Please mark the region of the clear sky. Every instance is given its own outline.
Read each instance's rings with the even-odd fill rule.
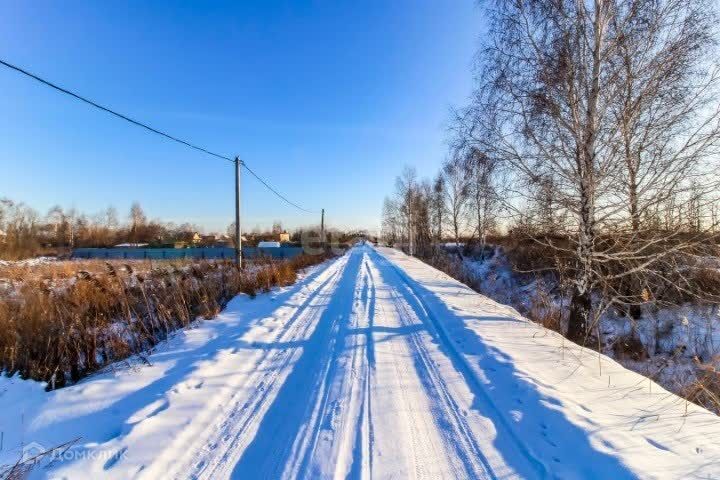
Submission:
[[[473,0],[253,1],[170,2],[166,1],[72,2],[5,0],[0,8],[0,57],[138,119],[229,156],[238,155],[291,199],[315,211],[325,207],[329,225],[378,228],[382,201],[405,163],[416,166],[421,175],[433,175],[446,153],[446,130],[450,106],[463,105],[471,90],[471,66],[482,25],[481,12]],[[124,217],[132,201],[140,201],[149,217],[178,222],[190,221],[211,230],[223,230],[233,219],[233,165],[176,145],[64,96],[0,66],[0,196],[23,201],[44,213],[54,203],[93,214],[113,204]],[[289,227],[317,223],[317,218],[292,210],[246,174],[243,183],[243,225],[248,228],[268,226],[277,218]]]

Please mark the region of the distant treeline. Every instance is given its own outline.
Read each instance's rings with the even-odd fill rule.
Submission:
[[[74,248],[92,247],[101,248],[124,244],[146,244],[152,247],[191,246],[231,246],[235,245],[234,224],[229,225],[226,232],[207,235],[201,234],[202,228],[190,223],[177,224],[158,220],[150,220],[139,203],[134,203],[126,216],[122,218],[113,206],[91,216],[73,209],[64,209],[60,206],[54,206],[44,215],[24,203],[0,197],[0,259],[14,260],[41,255],[67,255]],[[243,246],[256,246],[259,241],[280,240],[280,234],[285,232],[280,221],[275,221],[271,230],[262,231],[258,228],[243,234]],[[343,243],[356,236],[367,234],[362,231],[345,232],[333,230],[333,240]],[[288,235],[291,242],[300,243],[304,232],[311,230],[319,233],[319,227],[310,227],[296,230]]]

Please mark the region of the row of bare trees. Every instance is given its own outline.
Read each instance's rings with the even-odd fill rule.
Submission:
[[[717,255],[718,167],[720,163],[720,70],[717,60],[717,5],[710,0],[503,0],[488,5],[489,30],[479,54],[476,92],[470,104],[456,113],[452,153],[435,182],[419,182],[406,172],[398,183],[397,194],[385,203],[384,230],[386,238],[415,239],[423,214],[415,211],[423,205],[412,197],[421,194],[430,200],[435,239],[447,231],[456,243],[468,230],[481,240],[498,224],[497,215],[504,211],[504,224],[541,245],[552,255],[569,291],[568,337],[585,343],[600,315],[610,307],[622,309],[636,319],[645,304],[661,301],[669,290],[689,295],[701,294],[688,278],[687,271],[706,257]]]
[[[121,220],[115,208],[111,207],[94,215],[86,215],[73,208],[65,209],[54,205],[45,216],[23,203],[0,198],[0,259],[15,260],[43,254],[55,254],[79,247],[111,247],[120,243],[147,244],[154,246],[170,245],[179,242],[187,246],[197,245],[202,246],[235,245],[234,223],[227,227],[227,235],[196,236],[202,229],[189,223],[176,224],[159,220],[150,220],[139,203],[133,203],[125,219]],[[274,220],[271,229],[258,226],[243,234],[245,246],[256,246],[259,241],[268,240],[278,241],[286,230],[280,220]],[[370,238],[368,232],[359,230],[326,229],[326,233],[341,244],[351,243],[358,238]],[[295,229],[290,237],[291,242],[301,243],[304,236],[319,237],[320,225]]]
[[[449,238],[459,247],[462,238],[474,238],[484,248],[488,234],[497,229],[499,216],[502,211],[501,196],[505,189],[501,172],[495,159],[474,148],[455,149],[432,181],[418,179],[414,169],[407,167],[396,181],[396,190],[393,196],[386,198],[383,211],[383,237],[390,243],[403,245],[412,253],[427,254],[436,242]]]
[[[163,243],[186,239],[199,229],[191,224],[176,225],[148,219],[141,206],[137,203],[133,204],[125,222],[121,222],[115,208],[111,207],[95,215],[82,214],[75,209],[64,209],[59,206],[53,206],[44,217],[26,204],[5,199],[0,199],[0,257],[13,259],[31,256],[42,252],[46,249],[56,249],[80,247],[105,247],[120,243]]]

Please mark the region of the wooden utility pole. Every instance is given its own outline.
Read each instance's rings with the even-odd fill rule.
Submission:
[[[321,215],[320,236],[321,244],[324,248],[325,242],[325,237],[324,216],[324,209],[321,209]]]
[[[236,249],[236,264],[239,269],[242,265],[242,243],[241,234],[240,211],[241,204],[240,195],[241,168],[243,164],[239,157],[235,157],[235,229],[236,241],[235,245]]]

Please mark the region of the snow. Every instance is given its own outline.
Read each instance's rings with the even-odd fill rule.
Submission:
[[[441,245],[443,246],[443,247],[450,250],[461,248],[465,246],[465,243],[461,242],[455,243],[457,242],[447,242]]]
[[[277,241],[260,241],[258,244],[258,248],[279,248],[281,247],[281,243]]]
[[[0,464],[13,464],[24,452],[50,448],[78,438],[77,443],[61,458],[32,472],[35,478],[441,478],[714,478],[720,475],[720,422],[716,416],[683,400],[606,357],[568,343],[562,337],[521,317],[516,311],[480,295],[442,273],[395,250],[362,245],[334,261],[310,269],[298,283],[252,299],[238,295],[217,318],[176,334],[141,362],[123,364],[64,389],[46,393],[41,383],[0,378],[0,430],[3,436]]]
[[[38,257],[22,260],[13,261],[5,260],[0,260],[0,266],[27,266],[31,267],[56,261],[56,257],[40,256],[42,257]]]

